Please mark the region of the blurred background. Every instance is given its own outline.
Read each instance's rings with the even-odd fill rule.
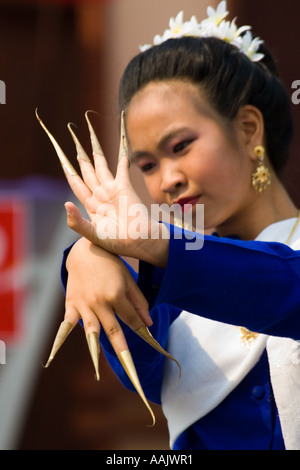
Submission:
[[[139,45],[152,42],[153,36],[167,29],[169,19],[183,9],[187,20],[194,14],[200,19],[204,17],[208,5],[216,6],[219,1],[209,0],[0,0],[0,153],[1,157],[0,190],[0,422],[0,450],[54,449],[155,450],[168,449],[168,434],[165,420],[158,405],[153,407],[158,420],[154,428],[147,427],[150,418],[146,409],[137,396],[125,390],[107,366],[104,356],[100,356],[101,382],[96,382],[85,339],[80,327],[74,330],[49,369],[44,368],[55,334],[64,314],[63,290],[60,283],[60,265],[63,249],[72,243],[76,236],[67,228],[63,203],[72,197],[51,144],[35,117],[35,108],[70,158],[75,158],[75,150],[65,124],[71,121],[77,125],[77,135],[89,150],[89,138],[84,118],[87,108],[97,111],[92,120],[112,170],[115,170],[119,141],[117,99],[118,82],[125,65],[137,53]],[[300,78],[298,18],[300,7],[296,0],[282,2],[270,0],[229,0],[230,19],[238,15],[238,25],[251,24],[256,35],[263,38],[277,58],[282,78],[291,97],[294,91],[291,84]],[[283,176],[289,192],[300,207],[300,175],[299,152],[300,105],[292,104],[296,130],[290,163]],[[142,197],[147,201],[147,196],[139,175],[132,169],[132,177]]]

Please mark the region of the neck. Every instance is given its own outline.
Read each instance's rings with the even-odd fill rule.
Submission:
[[[217,227],[217,231],[220,236],[225,236],[236,235],[245,240],[254,240],[259,234],[263,230],[270,225],[277,222],[298,216],[299,211],[287,193],[283,186],[275,176],[272,180],[272,186],[262,194],[255,194],[252,199],[251,203],[242,208],[240,212],[224,223]]]

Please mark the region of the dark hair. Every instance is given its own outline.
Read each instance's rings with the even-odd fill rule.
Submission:
[[[152,81],[174,80],[178,79],[187,80],[199,86],[204,90],[209,101],[222,116],[231,121],[235,118],[241,106],[248,104],[255,106],[260,110],[264,119],[267,151],[272,165],[276,172],[281,172],[289,156],[289,149],[293,134],[293,124],[289,99],[284,87],[279,79],[277,69],[273,59],[266,47],[260,45],[260,51],[266,55],[260,62],[253,62],[235,47],[220,39],[211,37],[207,38],[183,37],[166,41],[160,45],[151,48],[133,58],[128,65],[120,82],[119,101],[120,109],[126,109],[134,95],[146,85]]]

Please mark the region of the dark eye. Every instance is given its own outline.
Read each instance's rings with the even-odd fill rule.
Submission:
[[[179,153],[186,149],[187,146],[193,141],[191,140],[188,140],[180,142],[174,146],[173,151],[175,153]]]
[[[142,168],[140,168],[142,172],[147,172],[151,170],[155,165],[154,163],[149,163],[147,164],[146,164],[142,166],[140,167]]]

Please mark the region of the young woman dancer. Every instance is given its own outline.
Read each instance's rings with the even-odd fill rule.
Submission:
[[[227,22],[226,2],[221,2],[217,10],[208,9],[208,18],[199,23],[194,17],[184,24],[181,14],[170,21],[170,28],[130,62],[123,75],[120,87],[120,109],[123,113],[127,142],[122,135],[121,155],[115,179],[110,173],[101,150],[94,141],[94,165],[83,154],[79,155],[82,178],[77,175],[66,159],[62,158],[67,178],[75,194],[88,210],[90,221],[84,220],[75,205],[67,202],[68,224],[83,237],[66,251],[62,273],[66,291],[66,315],[58,336],[66,334],[82,319],[97,371],[98,338],[109,362],[126,387],[141,391],[130,362],[130,349],[142,387],[148,399],[161,404],[168,422],[171,449],[300,449],[300,421],[298,401],[300,390],[300,357],[298,343],[300,336],[300,213],[280,181],[280,173],[287,160],[293,131],[289,102],[270,53],[259,39],[253,39],[248,27],[237,28],[234,22]],[[192,223],[196,230],[196,204],[204,204],[204,228],[214,233],[204,236],[193,231],[194,243],[202,239],[201,249],[188,249],[185,228],[150,220],[146,210],[140,218],[140,237],[130,237],[128,228],[133,220],[132,213],[119,210],[122,196],[129,206],[141,203],[130,182],[126,146],[130,161],[141,169],[150,195],[156,204],[179,204],[183,211],[192,211]],[[172,357],[167,358],[144,341],[149,341],[148,328],[156,340]],[[140,259],[138,275],[117,255]],[[102,236],[105,224],[123,229],[122,235]],[[181,365],[181,377],[178,383],[178,365],[173,358]]]

